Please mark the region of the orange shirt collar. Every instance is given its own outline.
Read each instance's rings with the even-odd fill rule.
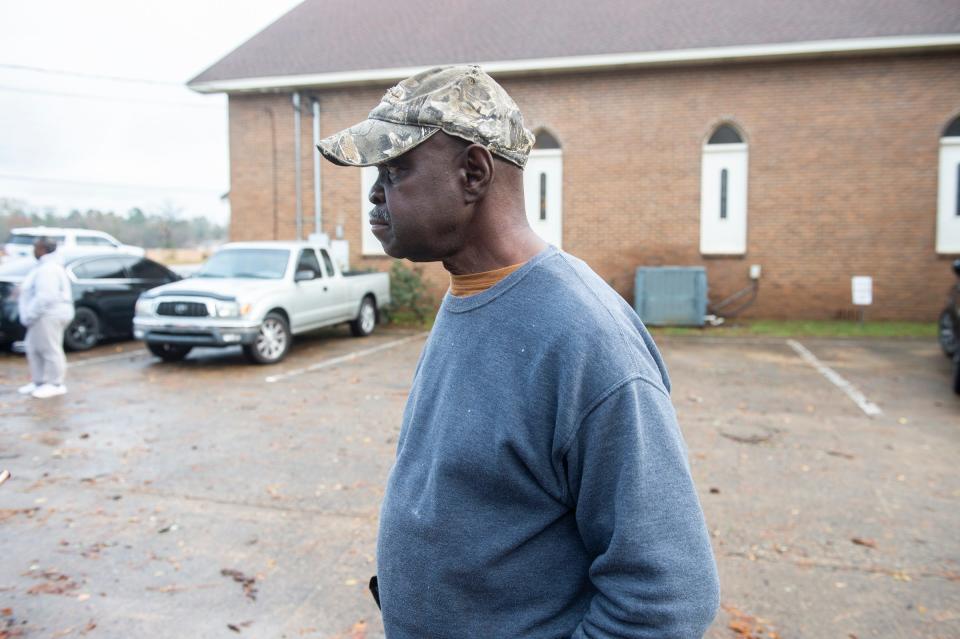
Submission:
[[[459,297],[467,297],[478,294],[489,289],[525,264],[525,262],[498,269],[485,272],[463,275],[451,275],[451,284],[450,291],[452,295]]]

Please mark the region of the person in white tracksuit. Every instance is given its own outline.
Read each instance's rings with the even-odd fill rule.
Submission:
[[[56,243],[46,238],[40,238],[34,245],[34,254],[38,262],[21,283],[18,304],[19,320],[27,329],[25,343],[31,378],[31,382],[19,389],[20,393],[43,399],[65,394],[66,358],[63,349],[64,331],[74,317],[74,307],[70,280],[65,269],[53,254],[57,247]]]

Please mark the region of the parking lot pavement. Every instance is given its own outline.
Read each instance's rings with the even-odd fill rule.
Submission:
[[[955,470],[960,448],[960,399],[949,392],[949,365],[933,343],[917,341],[800,341],[820,362],[857,389],[883,412],[871,418],[842,390],[782,340],[715,341],[664,339],[660,341],[675,381],[673,397],[690,449],[692,466],[711,531],[721,573],[723,611],[708,636],[714,638],[737,636],[730,628],[745,629],[745,636],[768,637],[771,630],[781,637],[960,637],[960,540],[958,536],[960,488]]]
[[[297,342],[288,359],[274,367],[247,366],[238,351],[199,350],[180,364],[161,364],[135,343],[121,343],[70,356],[69,395],[41,402],[15,394],[27,368],[21,356],[0,355],[0,464],[14,475],[0,490],[0,636],[45,637],[287,637],[373,639],[384,635],[365,583],[373,572],[378,505],[394,452],[400,416],[424,336],[392,328],[360,340],[337,328]],[[785,341],[663,337],[658,340],[671,370],[673,393],[717,555],[723,585],[723,610],[708,635],[712,639],[736,637],[960,637],[959,485],[955,468],[960,450],[960,401],[948,391],[949,365],[932,343],[917,341],[798,341],[813,361]],[[880,410],[870,417],[835,378],[840,378]]]

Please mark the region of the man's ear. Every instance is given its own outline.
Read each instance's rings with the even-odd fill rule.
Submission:
[[[494,160],[489,150],[480,144],[472,144],[464,150],[462,167],[464,179],[464,203],[474,203],[484,198],[488,192],[494,178],[495,166]]]

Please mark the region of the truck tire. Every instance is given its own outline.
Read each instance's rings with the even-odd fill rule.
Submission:
[[[182,361],[189,353],[193,346],[167,343],[148,343],[147,348],[151,353],[166,362],[173,362]]]
[[[950,309],[945,309],[940,315],[938,323],[938,340],[944,355],[952,359],[958,350],[958,341],[960,337],[957,332]]]
[[[366,296],[362,301],[356,319],[350,322],[350,329],[354,337],[364,337],[369,335],[375,330],[377,316],[375,300],[370,296]]]
[[[290,346],[292,338],[288,324],[284,317],[278,313],[272,312],[267,314],[260,326],[260,330],[254,342],[243,347],[245,356],[253,363],[263,365],[278,363],[284,358]]]
[[[100,334],[100,320],[96,312],[86,307],[80,307],[75,310],[74,318],[64,331],[64,346],[71,351],[87,351],[98,343]]]
[[[956,353],[954,357],[953,362],[953,378],[952,383],[954,392],[958,395],[960,395],[960,353]]]

